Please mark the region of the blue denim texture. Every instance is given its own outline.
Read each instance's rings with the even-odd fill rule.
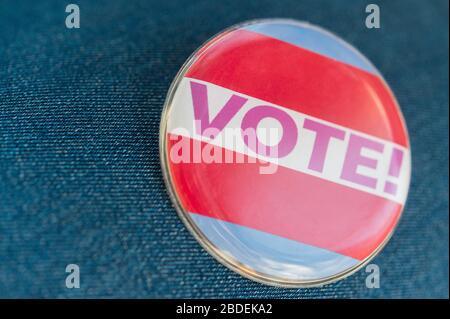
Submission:
[[[381,29],[368,29],[364,26],[366,1],[306,1],[238,0],[216,1],[124,1],[75,1],[81,8],[81,29],[65,28],[65,7],[70,1],[0,1],[0,297],[68,297],[169,298],[181,297],[368,298],[448,297],[448,145],[448,1],[376,1],[381,10]],[[188,56],[208,38],[231,25],[251,18],[285,17],[308,21],[331,30],[357,47],[378,67],[394,91],[405,115],[411,138],[413,171],[409,200],[397,230],[389,243],[374,261],[381,268],[381,289],[366,289],[364,269],[342,281],[319,288],[301,289],[274,288],[245,279],[222,266],[203,250],[179,220],[166,192],[161,173],[158,146],[160,116],[166,93],[174,76]],[[81,289],[65,289],[65,265],[77,263],[81,270]]]

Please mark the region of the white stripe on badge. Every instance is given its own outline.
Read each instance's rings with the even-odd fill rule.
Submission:
[[[187,78],[183,78],[172,101],[169,117],[167,132],[173,134],[185,136],[243,154],[320,178],[345,186],[385,198],[401,204],[405,203],[408,189],[411,163],[410,150],[400,145],[345,127],[285,108],[281,106],[243,94],[203,81]],[[240,134],[240,130],[243,118],[248,111],[260,105],[266,105],[286,112],[296,123],[298,137],[295,146],[289,154],[280,158],[271,158],[256,153],[246,145]],[[190,81],[203,84],[207,87],[209,115],[210,120],[215,118],[233,94],[248,99],[239,111],[233,116],[224,129],[213,139],[201,135],[196,132],[193,102]],[[360,149],[360,155],[376,162],[376,168],[360,165],[356,165],[356,174],[376,180],[376,184],[372,187],[343,177],[343,170],[351,136],[366,139],[383,145],[382,153],[364,147]],[[321,171],[311,169],[311,159],[315,145],[316,132],[309,129],[304,128],[305,120],[314,122],[345,131],[345,137],[341,139],[331,138],[323,162],[323,166]],[[267,117],[261,121],[258,127],[258,135],[261,141],[267,144],[276,144],[282,136],[282,127],[278,120]],[[394,148],[403,152],[403,159],[398,175],[394,176],[389,175],[391,160]],[[395,184],[397,189],[395,195],[385,191],[387,183]],[[279,136],[273,136],[273,128],[279,128]]]

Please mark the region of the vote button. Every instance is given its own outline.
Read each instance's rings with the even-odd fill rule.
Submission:
[[[406,125],[395,97],[378,70],[356,49],[335,35],[319,27],[291,20],[270,19],[253,21],[234,26],[220,33],[201,46],[187,61],[176,76],[168,93],[161,120],[160,147],[163,174],[172,201],[182,221],[200,244],[223,265],[248,278],[271,285],[287,287],[305,287],[325,284],[348,276],[369,262],[387,243],[399,221],[407,197],[411,170],[411,157]]]

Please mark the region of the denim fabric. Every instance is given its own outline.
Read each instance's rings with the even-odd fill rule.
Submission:
[[[65,7],[70,1],[40,1],[2,0],[0,4],[0,297],[89,297],[150,298],[198,297],[355,298],[448,297],[448,1],[375,1],[381,8],[381,29],[366,29],[365,24],[365,7],[370,1],[274,0],[176,1],[99,1],[75,0],[81,10],[81,29],[65,28]],[[287,17],[311,22],[333,31],[360,49],[382,72],[398,98],[409,128],[412,147],[413,172],[409,200],[397,230],[389,243],[374,261],[381,268],[381,288],[366,289],[364,269],[342,281],[319,288],[301,289],[273,288],[242,278],[217,262],[201,248],[179,220],[166,192],[161,173],[158,149],[159,123],[165,95],[173,78],[186,58],[208,38],[231,25],[252,18]],[[81,289],[65,289],[65,265],[77,263],[81,270]]]

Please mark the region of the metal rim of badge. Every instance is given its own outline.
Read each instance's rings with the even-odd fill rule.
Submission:
[[[380,252],[390,239],[396,228],[401,217],[405,205],[409,187],[411,171],[410,143],[406,124],[401,111],[395,98],[383,77],[367,58],[347,42],[326,30],[311,24],[290,19],[276,19],[264,19],[252,20],[234,25],[213,36],[201,45],[185,62],[174,79],[168,91],[162,113],[160,127],[160,156],[163,175],[167,190],[179,216],[189,231],[207,252],[228,268],[245,277],[258,282],[274,286],[290,288],[297,288],[319,286],[340,280],[354,273],[366,265]],[[391,96],[396,106],[395,110],[399,119],[402,132],[405,137],[404,154],[407,159],[406,164],[403,163],[402,172],[402,188],[404,195],[400,207],[397,212],[397,216],[391,227],[371,252],[350,266],[347,265],[333,273],[315,278],[304,278],[288,276],[284,277],[277,271],[275,276],[269,271],[265,272],[250,266],[214,243],[202,230],[183,205],[176,187],[170,167],[168,144],[168,134],[169,114],[172,108],[175,95],[180,88],[183,79],[190,68],[199,58],[203,54],[209,50],[227,34],[240,29],[265,24],[277,24],[306,29],[323,35],[330,38],[373,68],[379,79]]]

